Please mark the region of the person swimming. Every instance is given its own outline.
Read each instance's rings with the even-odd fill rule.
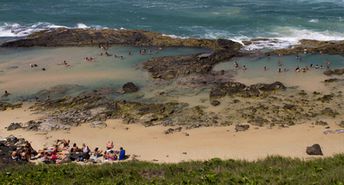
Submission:
[[[300,72],[300,67],[298,67],[300,66],[296,67],[295,72]]]
[[[237,69],[239,68],[239,64],[236,62],[234,62],[234,66],[236,70]]]
[[[6,90],[5,89],[3,96],[4,97],[6,97],[10,95],[10,93]]]
[[[113,56],[113,55],[109,53],[107,51],[105,52],[106,56]]]

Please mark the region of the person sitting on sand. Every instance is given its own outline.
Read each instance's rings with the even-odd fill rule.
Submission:
[[[55,164],[56,162],[59,158],[58,157],[57,152],[52,152],[50,157],[50,161]]]
[[[114,146],[113,141],[108,141],[106,144],[106,149],[109,150],[114,148]]]
[[[28,156],[26,151],[22,151],[21,153],[20,151],[20,160],[23,161],[28,162],[30,158],[29,156]]]
[[[90,155],[90,160],[94,162],[94,163],[99,162],[99,158],[103,156],[102,151],[101,152],[97,146],[94,150],[94,153],[93,151],[91,157]]]
[[[109,150],[111,151],[107,152],[106,160],[113,161],[117,160],[117,156],[114,150]]]
[[[72,147],[70,152],[72,153],[75,152],[79,152],[79,148],[78,148],[76,143],[74,143]]]
[[[19,159],[17,153],[17,151],[15,150],[13,151],[12,151],[11,155],[11,159],[15,161],[18,161]]]
[[[119,156],[118,160],[124,160],[125,158],[125,151],[122,146],[121,148],[120,146]]]
[[[85,143],[84,142],[82,149],[83,156],[83,160],[88,160],[90,157],[90,150],[88,146],[87,147]]]

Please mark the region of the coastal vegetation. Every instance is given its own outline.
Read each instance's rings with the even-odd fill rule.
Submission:
[[[147,162],[135,161],[98,165],[89,165],[67,164],[58,166],[54,165],[17,165],[5,168],[0,170],[0,180],[1,184],[305,184],[316,184],[323,185],[327,184],[344,185],[344,155],[340,154],[327,158],[320,158],[309,160],[294,159],[277,156],[270,156],[265,159],[252,162],[236,160],[221,160],[216,158],[208,161],[201,162],[199,161],[185,162],[174,164],[160,164]]]

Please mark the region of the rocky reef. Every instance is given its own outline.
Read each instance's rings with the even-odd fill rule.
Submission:
[[[34,33],[22,39],[7,42],[2,44],[1,47],[28,47],[39,46],[46,47],[69,46],[84,46],[104,44],[112,45],[116,44],[121,45],[140,46],[175,47],[201,47],[215,49],[219,47],[215,40],[201,39],[185,39],[175,38],[169,37],[159,33],[139,30],[126,30],[104,29],[99,30],[97,29],[75,29],[59,28],[57,29],[46,30]]]
[[[105,121],[109,119],[121,119],[127,124],[133,124],[138,123],[147,126],[163,125],[170,128],[179,127],[186,129],[201,127],[234,125],[246,123],[257,127],[290,126],[308,121],[323,126],[327,126],[323,120],[331,118],[339,118],[343,115],[342,106],[343,97],[341,91],[337,91],[333,89],[332,93],[324,94],[319,92],[309,93],[301,90],[290,88],[279,82],[275,82],[270,84],[259,84],[247,85],[237,82],[225,82],[223,83],[213,84],[209,92],[208,106],[192,105],[180,102],[167,100],[155,100],[142,98],[129,100],[125,98],[126,94],[119,94],[117,98],[114,98],[107,93],[115,93],[114,90],[103,91],[99,90],[84,93],[73,97],[67,96],[50,99],[39,99],[30,109],[45,116],[41,118],[24,123],[5,123],[8,130],[22,129],[30,131],[46,131],[66,129],[88,123],[91,127],[106,128]],[[220,111],[213,112],[208,109],[213,106],[221,106]],[[334,81],[330,86],[337,86]],[[169,94],[163,96],[174,96]]]
[[[11,109],[20,108],[22,105],[22,103],[14,103],[14,104],[3,101],[0,101],[0,111],[3,111]]]
[[[327,70],[323,73],[328,76],[337,75],[343,75],[344,73],[344,69],[331,69]]]
[[[145,62],[144,61],[143,68],[147,70],[151,73],[153,78],[163,79],[166,80],[170,80],[180,76],[183,76],[193,74],[200,74],[205,75],[210,73],[214,65],[220,62],[225,60],[229,60],[234,57],[239,55],[240,51],[241,45],[235,42],[228,40],[219,39],[215,41],[218,47],[210,53],[206,53],[193,55],[189,56],[165,57],[155,58]]]
[[[255,84],[248,86],[239,82],[228,82],[224,83],[220,83],[211,89],[210,94],[210,99],[214,99],[219,98],[226,96],[226,95],[231,96],[235,95],[241,97],[257,97],[265,93],[267,93],[279,90],[284,90],[287,88],[280,82],[276,82],[269,84],[262,84],[264,83]]]

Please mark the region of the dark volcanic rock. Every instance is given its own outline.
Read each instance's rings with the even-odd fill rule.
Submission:
[[[5,102],[0,101],[0,111],[4,111],[8,109],[12,109],[19,108],[22,106],[22,103],[13,104]]]
[[[332,117],[336,117],[338,114],[339,113],[335,111],[328,107],[327,107],[321,111],[321,114]]]
[[[324,80],[325,83],[332,83],[342,81],[344,81],[343,79],[333,78],[328,79]]]
[[[241,131],[245,131],[249,129],[250,125],[246,124],[237,124],[235,127],[235,131],[237,132]]]
[[[224,83],[220,83],[216,85],[211,89],[210,94],[210,98],[218,98],[223,97],[227,95],[231,96],[234,95],[238,95],[244,97],[252,97],[259,96],[263,93],[266,92],[270,92],[280,90],[284,90],[287,88],[280,82],[275,82],[271,84],[265,84],[261,83],[257,84],[254,84],[250,86],[247,86],[239,82],[226,82]]]
[[[16,130],[17,129],[22,128],[22,127],[21,123],[11,123],[7,128],[8,131]]]
[[[127,83],[122,86],[122,91],[123,89],[124,93],[133,93],[138,91],[139,89],[133,82],[129,82]]]
[[[168,129],[163,133],[167,134],[171,134],[177,132],[181,132],[182,128],[183,127],[179,127],[177,128],[173,128],[175,129],[171,128]]]
[[[76,29],[58,28],[34,33],[25,38],[13,41],[6,42],[1,45],[3,47],[26,47],[41,46],[45,47],[58,46],[77,46],[96,45],[103,44],[112,45],[117,44],[137,46],[146,46],[171,47],[175,46],[188,47],[202,47],[214,49],[220,45],[213,40],[203,39],[186,39],[172,38],[159,33],[137,30],[125,30],[103,29],[100,30],[96,29]],[[225,46],[229,45],[226,43],[221,43]]]
[[[330,70],[327,70],[323,73],[328,76],[337,75],[343,75],[344,73],[344,69],[332,69],[334,70],[328,69]]]
[[[321,120],[317,120],[314,124],[315,125],[326,126],[329,124],[326,122]]]
[[[342,121],[337,125],[339,126],[343,128],[344,128],[344,121]]]
[[[210,103],[211,105],[216,106],[220,105],[222,103],[220,101],[216,100],[212,100]]]
[[[193,74],[209,74],[211,71],[214,65],[222,61],[230,59],[239,54],[239,51],[242,46],[235,42],[228,40],[216,40],[216,46],[217,46],[211,54],[198,54],[186,56],[171,56],[155,58],[143,63],[143,67],[150,72],[153,78],[163,79],[166,80],[170,80],[180,76],[183,76]]]
[[[313,144],[312,146],[308,146],[306,149],[306,153],[309,155],[323,155],[321,148],[319,144]]]

